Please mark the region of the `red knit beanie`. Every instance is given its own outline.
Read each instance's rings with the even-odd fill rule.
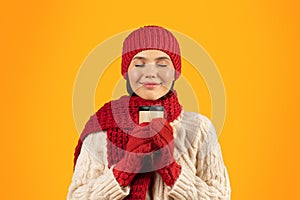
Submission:
[[[181,72],[181,59],[180,50],[178,42],[172,33],[164,28],[159,26],[155,26],[145,26],[138,29],[130,33],[124,41],[123,44],[122,54],[121,71],[122,75],[126,80],[126,75],[129,66],[133,57],[138,53],[142,51],[151,49],[160,50],[164,52],[169,55],[176,71],[176,79],[178,78]]]

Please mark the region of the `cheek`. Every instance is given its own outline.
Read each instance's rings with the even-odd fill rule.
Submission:
[[[167,68],[162,70],[159,72],[159,74],[160,78],[165,82],[172,82],[175,78],[175,74],[173,73],[175,73],[174,69]]]
[[[142,72],[140,70],[134,69],[132,71],[131,69],[128,73],[129,82],[132,84],[134,84],[138,82],[142,76]]]

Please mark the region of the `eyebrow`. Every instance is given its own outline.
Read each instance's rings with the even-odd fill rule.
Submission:
[[[161,57],[159,57],[154,60],[164,60],[165,59],[169,60],[171,59],[165,56]]]
[[[169,60],[171,59],[165,56],[161,56],[163,57],[158,57],[154,59],[157,60],[164,60],[165,59]],[[136,59],[147,60],[147,58],[140,56],[136,56],[132,59],[135,60]]]
[[[139,56],[135,56],[133,59],[133,60],[138,59],[145,60],[147,58]]]

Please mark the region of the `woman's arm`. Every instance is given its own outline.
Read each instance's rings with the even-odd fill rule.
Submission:
[[[112,170],[107,167],[106,150],[106,135],[103,131],[98,133],[90,134],[84,141],[79,157],[78,157],[68,194],[66,199],[71,200],[83,199],[88,200],[92,199],[95,200],[99,199],[104,200],[113,200],[122,199],[126,197],[129,193],[129,187],[121,187],[114,177]]]
[[[213,125],[208,118],[201,116],[199,133],[196,137],[195,148],[192,147],[185,153],[178,160],[182,167],[181,173],[174,185],[169,192],[169,196],[175,199],[190,199],[197,200],[195,199],[208,200],[229,200],[231,191],[227,170],[224,164],[221,151]],[[196,155],[194,160],[190,155]]]

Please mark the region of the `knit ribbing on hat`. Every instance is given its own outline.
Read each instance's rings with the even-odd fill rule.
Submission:
[[[171,32],[161,27],[157,26],[144,26],[130,33],[123,43],[122,57],[121,70],[122,75],[126,80],[126,75],[129,66],[133,57],[138,53],[144,50],[148,50],[153,49],[162,51],[169,55],[176,71],[176,79],[178,78],[181,72],[181,57],[180,50],[178,42],[174,36]]]

